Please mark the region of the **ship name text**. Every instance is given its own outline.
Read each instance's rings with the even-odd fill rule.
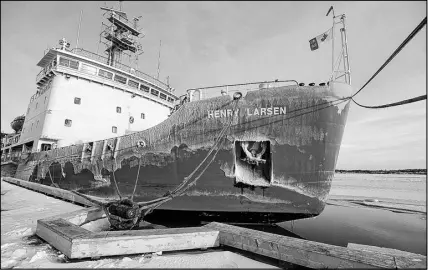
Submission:
[[[247,116],[260,116],[285,115],[286,113],[286,107],[267,107],[265,108],[247,108],[242,110],[245,111],[245,112]],[[234,110],[230,109],[225,109],[223,110],[208,110],[208,118],[216,118],[231,117],[239,114],[239,109]]]

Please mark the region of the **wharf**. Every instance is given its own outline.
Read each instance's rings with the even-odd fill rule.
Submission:
[[[296,265],[311,268],[426,268],[426,256],[400,251],[383,248],[350,244],[346,247],[337,246],[263,232],[225,224],[213,222],[201,227],[160,229],[120,232],[94,232],[84,229],[81,225],[103,216],[102,211],[96,207],[82,208],[77,211],[62,209],[59,215],[51,212],[49,217],[38,217],[36,233],[71,259],[94,258],[117,255],[128,255],[146,253],[157,253],[165,251],[216,248],[220,246],[225,246],[268,257]],[[68,191],[12,178],[3,178],[7,182],[71,201],[75,201],[83,205],[92,206],[92,204]]]

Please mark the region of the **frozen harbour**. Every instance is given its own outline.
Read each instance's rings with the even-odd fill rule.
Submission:
[[[426,255],[426,176],[402,175],[382,175],[336,174],[329,201],[323,213],[315,218],[299,220],[278,225],[306,239],[343,246],[349,243],[359,243],[399,249]],[[34,235],[37,220],[63,213],[82,209],[82,207],[1,181],[1,208],[2,212],[1,229],[1,268],[17,267],[22,268],[189,268],[276,268],[274,266],[245,257],[233,252],[221,250],[193,251],[174,253],[165,253],[160,256],[153,254],[143,254],[131,256],[121,256],[92,260],[67,261],[64,255]]]
[[[34,235],[36,230],[37,220],[64,213],[82,209],[82,207],[35,192],[1,181],[1,268],[118,268],[278,268],[267,264],[253,260],[232,252],[219,250],[193,251],[165,254],[161,256],[148,254],[129,256],[120,256],[95,260],[88,260],[68,262],[64,255]]]

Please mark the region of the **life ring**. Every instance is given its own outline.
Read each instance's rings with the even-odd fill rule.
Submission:
[[[146,145],[145,141],[144,140],[140,140],[138,141],[137,142],[137,146],[138,148],[143,147],[147,146]]]

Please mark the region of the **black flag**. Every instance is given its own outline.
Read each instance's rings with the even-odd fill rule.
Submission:
[[[327,14],[326,15],[327,17],[332,10],[333,10],[333,6],[331,6],[330,9],[329,9]]]

